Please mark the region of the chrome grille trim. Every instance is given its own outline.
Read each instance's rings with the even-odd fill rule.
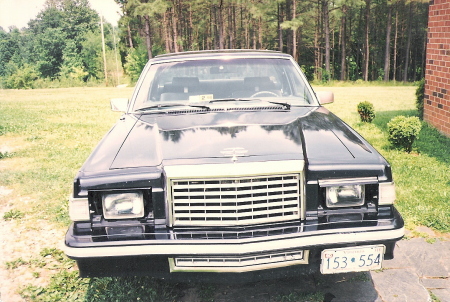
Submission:
[[[266,177],[259,177],[181,180],[172,182],[173,210],[174,225],[243,225],[300,219],[299,199],[300,195],[299,174],[289,174]]]
[[[206,256],[184,257],[170,258],[169,261],[171,272],[180,272],[184,271],[199,272],[209,271],[210,272],[243,272],[287,266],[298,264],[308,264],[308,259],[309,251],[297,250],[292,250],[290,251],[284,251],[240,256],[216,257]]]
[[[303,161],[282,161],[274,162],[192,166],[191,177],[185,165],[181,170],[179,166],[165,167],[168,179],[169,225],[174,226],[240,226],[289,221],[302,219],[304,210],[303,203],[303,180],[301,171],[303,170]],[[211,174],[212,170],[218,174]],[[175,173],[181,176],[176,178]]]

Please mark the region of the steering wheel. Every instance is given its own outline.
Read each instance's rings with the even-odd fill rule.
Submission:
[[[251,97],[255,97],[259,96],[263,94],[267,94],[271,96],[279,97],[280,96],[276,93],[271,91],[260,91],[258,92],[257,92],[250,96]]]

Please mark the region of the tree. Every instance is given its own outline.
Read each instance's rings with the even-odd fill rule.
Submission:
[[[210,1],[196,0],[115,0],[123,8],[118,30],[121,63],[134,80],[147,60],[160,53],[177,51],[228,48],[265,49],[277,49],[291,54],[310,79],[314,75],[316,79],[367,80],[390,79],[411,81],[422,77],[425,61],[428,1],[424,0],[257,0],[214,0]],[[0,30],[0,76],[4,81],[27,63],[41,78],[56,79],[60,77],[74,76],[85,81],[103,79],[104,75],[101,54],[101,39],[98,14],[89,7],[88,0],[47,0],[45,7],[25,29]],[[105,23],[106,57],[115,64],[115,55],[111,52],[115,45],[112,40],[112,26]]]

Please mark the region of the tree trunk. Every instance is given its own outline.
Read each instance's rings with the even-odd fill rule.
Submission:
[[[253,21],[252,24],[252,29],[253,27],[252,33],[253,49],[256,50],[257,48],[257,44],[256,29],[257,25],[256,27],[256,21]]]
[[[369,30],[370,12],[370,8],[371,0],[364,0],[366,1],[365,20],[365,37],[364,58],[364,62],[363,75],[364,81],[368,81],[369,69],[369,62],[370,58],[369,57],[370,53],[369,36]]]
[[[397,51],[398,33],[398,11],[396,11],[395,26],[394,46],[394,50],[393,59],[394,59],[393,64],[393,80],[396,81],[397,62]]]
[[[218,10],[218,29],[219,45],[219,49],[224,49],[224,30],[223,11],[223,0],[220,0]]]
[[[169,53],[173,52],[172,49],[171,36],[170,31],[169,27],[170,28],[169,20],[170,20],[168,16],[169,12],[167,10],[165,13],[164,11],[163,22],[163,30],[165,38],[164,37],[165,43],[165,48],[167,53]]]
[[[314,42],[314,46],[315,56],[314,54],[315,62],[315,78],[319,80],[321,80],[322,76],[321,69],[321,62],[320,57],[321,59],[321,54],[319,42],[319,30],[321,22],[320,21],[320,15],[321,17],[320,8],[320,0],[318,0],[318,4],[317,17],[316,22],[317,22],[315,30]]]
[[[235,9],[234,5],[231,4],[229,7],[229,19],[228,23],[229,33],[229,47],[230,49],[234,49],[235,48],[234,43],[234,35],[236,30],[235,25]]]
[[[384,81],[389,81],[390,67],[390,43],[391,37],[392,19],[391,21],[392,15],[392,9],[391,4],[390,6],[388,2],[388,14],[387,18],[386,39],[385,50],[384,71]]]
[[[281,26],[281,24],[283,21],[282,8],[280,3],[277,4],[278,23],[278,47],[279,51],[283,52],[283,34]]]
[[[292,55],[295,61],[298,62],[297,45],[297,28],[294,28],[292,31]],[[296,9],[297,5],[296,2],[298,1],[294,0],[293,1],[292,6],[293,4],[293,9],[292,20],[294,20],[295,19],[297,14]]]
[[[131,31],[130,25],[128,22],[127,27],[127,36],[129,44],[129,46],[130,48],[134,48],[134,44],[133,43]]]
[[[412,8],[413,2],[410,2],[409,7],[409,16],[408,25],[407,42],[405,54],[405,60],[403,78],[403,82],[406,82],[407,80],[409,64],[410,56],[411,37],[412,27]]]
[[[149,60],[150,59],[152,58],[152,38],[150,24],[149,16],[144,16],[145,32],[145,37],[147,52]]]
[[[345,81],[346,77],[346,21],[347,7],[345,4],[342,8],[342,15],[343,13],[341,20],[341,70],[340,79],[341,81]]]
[[[175,53],[179,52],[178,37],[178,32],[177,28],[178,20],[177,11],[177,7],[176,2],[174,6],[172,9],[173,9],[172,16],[172,23],[173,41],[173,48]]]
[[[330,75],[330,60],[331,62],[330,53],[330,32],[329,19],[329,15],[328,0],[324,0],[322,3],[323,14],[324,22],[325,42],[325,68],[328,78]]]

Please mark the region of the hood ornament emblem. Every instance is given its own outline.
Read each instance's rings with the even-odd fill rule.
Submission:
[[[235,147],[237,148],[226,148],[220,152],[226,157],[231,157],[231,159],[233,163],[237,162],[238,158],[236,157],[241,157],[246,155],[248,152],[249,151],[245,149],[240,147]]]

